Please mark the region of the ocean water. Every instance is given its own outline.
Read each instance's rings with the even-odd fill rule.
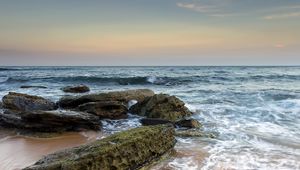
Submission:
[[[204,130],[217,134],[217,139],[193,138],[177,138],[178,142],[175,148],[180,154],[157,165],[152,169],[201,169],[205,170],[218,169],[289,169],[293,170],[300,169],[300,67],[0,67],[0,99],[10,91],[39,95],[56,101],[65,94],[59,89],[67,85],[86,84],[91,88],[91,92],[103,92],[128,89],[147,88],[151,89],[158,93],[166,93],[177,96],[184,101],[191,110],[195,112],[194,117],[204,124]],[[129,120],[111,121],[104,121],[105,130],[112,133],[139,126],[138,117],[131,115]],[[29,89],[21,89],[20,85],[37,85],[46,86],[46,89],[33,88]]]

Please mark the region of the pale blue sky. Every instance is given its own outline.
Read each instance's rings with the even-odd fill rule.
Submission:
[[[0,0],[0,65],[7,65],[300,65],[300,0],[295,0],[165,0],[109,0],[105,1],[53,0],[14,0],[4,1]]]

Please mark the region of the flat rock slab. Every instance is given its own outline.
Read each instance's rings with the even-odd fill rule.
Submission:
[[[61,89],[63,91],[69,93],[85,93],[90,91],[90,88],[84,85],[79,85],[77,86],[67,86]]]
[[[10,94],[5,95],[2,100],[3,100],[3,107],[8,109],[17,110],[29,111],[40,110],[55,110],[57,107],[57,105],[53,102],[47,99],[37,96],[29,95],[20,93],[10,92],[8,93]]]
[[[128,109],[127,108],[125,105],[120,102],[110,101],[104,101],[100,102],[91,102],[80,105],[78,108],[81,111],[93,114],[97,116],[102,119],[123,119],[128,117],[127,114]]]
[[[36,88],[45,89],[48,87],[44,86],[40,86],[30,85],[24,85],[19,87],[24,89],[31,88]]]
[[[4,113],[0,113],[0,125],[4,127],[21,129],[22,130],[28,130],[34,132],[54,132],[71,131],[75,131],[83,129],[100,130],[101,126],[101,123],[98,117],[87,113],[70,111],[32,111],[32,112],[5,110]]]
[[[122,104],[126,104],[131,100],[136,100],[139,102],[143,101],[146,97],[153,96],[154,94],[155,93],[151,90],[147,89],[136,89],[138,90],[134,90],[118,91],[105,93],[91,94],[80,96],[67,96],[62,98],[58,101],[58,105],[62,108],[70,109],[75,108],[82,104],[90,102],[110,101],[118,101],[124,103]]]
[[[99,170],[134,169],[140,168],[154,160],[159,158],[173,148],[176,142],[174,135],[174,130],[173,126],[160,125],[156,126],[145,126],[118,133],[98,141],[88,144],[59,152],[49,155],[24,170],[54,170],[58,169],[65,170],[81,170],[85,169],[94,170]]]

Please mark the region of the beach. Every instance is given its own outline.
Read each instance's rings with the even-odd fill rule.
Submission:
[[[164,93],[176,96],[183,101],[188,109],[194,113],[191,117],[199,121],[203,126],[201,131],[214,134],[216,138],[194,137],[176,137],[175,154],[167,159],[153,165],[151,169],[201,169],[205,170],[220,169],[300,169],[300,71],[300,67],[183,67],[167,67],[4,67],[0,69],[0,98],[11,92],[15,92],[40,96],[55,102],[67,95],[71,96],[76,95],[60,90],[64,87],[81,84],[87,85],[91,89],[84,94],[100,93],[133,89],[151,89],[157,94]],[[6,170],[27,167],[48,154],[64,149],[82,145],[105,137],[115,133],[135,128],[141,127],[140,120],[144,117],[128,113],[128,118],[117,120],[102,119],[102,132],[66,132],[55,137],[45,138],[29,137],[3,128],[0,132],[0,169]],[[37,86],[28,88],[19,88],[22,86]]]

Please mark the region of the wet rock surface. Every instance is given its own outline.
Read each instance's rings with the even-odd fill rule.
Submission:
[[[101,126],[101,123],[98,117],[87,113],[70,111],[30,111],[32,112],[26,111],[19,111],[5,110],[4,113],[0,113],[0,123],[1,127],[16,128],[24,130],[30,130],[36,132],[53,132],[72,131],[76,131],[84,129],[100,130]]]
[[[140,120],[141,124],[145,126],[154,125],[166,124],[170,124],[174,126],[174,123],[171,121],[163,119],[153,118],[144,118]]]
[[[30,111],[37,110],[55,110],[57,107],[57,105],[53,102],[49,100],[38,96],[34,96],[20,93],[10,92],[8,93],[10,94],[5,95],[2,100],[3,102],[3,107],[7,109],[18,110]]]
[[[189,109],[185,107],[185,103],[176,97],[165,94],[157,94],[151,97],[147,97],[145,100],[134,105],[130,108],[129,112],[135,114],[149,118],[159,118],[169,120],[174,122],[184,118],[192,115],[192,112],[188,110]]]
[[[78,170],[86,169],[95,170],[101,169],[105,170],[116,169],[137,169],[159,158],[173,148],[176,142],[174,135],[174,130],[173,126],[160,125],[156,126],[146,126],[129,130],[115,134],[101,140],[96,141],[92,143],[51,154],[40,160],[33,165],[24,170],[46,170],[55,169]]]
[[[175,123],[176,126],[188,128],[198,128],[202,127],[201,123],[195,119],[183,119]]]
[[[136,89],[138,90],[134,90],[118,91],[105,93],[91,94],[80,96],[67,96],[62,98],[58,101],[58,105],[62,108],[69,109],[75,108],[82,104],[90,102],[110,101],[118,101],[124,103],[122,104],[127,104],[128,102],[132,100],[136,100],[140,102],[144,100],[147,97],[153,96],[154,94],[155,93],[151,90],[147,89]]]
[[[30,85],[24,85],[19,87],[25,89],[32,88],[36,88],[45,89],[48,87],[44,86],[40,86]]]
[[[199,137],[212,138],[216,138],[216,135],[212,133],[208,133],[203,131],[193,129],[189,129],[187,130],[178,130],[175,132],[175,136],[182,137]]]
[[[120,102],[108,101],[104,101],[100,102],[91,102],[80,105],[79,105],[78,109],[81,111],[93,114],[97,116],[102,119],[122,119],[127,118],[127,112],[128,110],[126,106]]]
[[[76,86],[67,86],[61,89],[63,91],[69,93],[85,93],[90,91],[90,88],[88,86],[84,85],[80,85]]]

